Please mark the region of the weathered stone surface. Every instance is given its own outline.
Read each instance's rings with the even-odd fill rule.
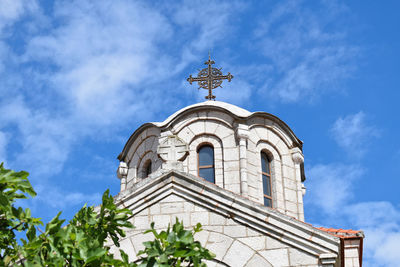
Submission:
[[[240,108],[226,103],[215,101],[209,101],[188,107],[177,112],[161,123],[156,123],[140,132],[136,133],[136,137],[129,141],[131,148],[126,148],[129,167],[126,178],[121,179],[121,189],[125,190],[145,177],[146,167],[145,162],[152,161],[152,172],[158,172],[161,167],[161,162],[157,157],[157,152],[164,162],[162,169],[177,169],[198,176],[197,147],[204,143],[210,143],[214,146],[215,174],[215,184],[228,190],[250,198],[263,204],[261,176],[260,153],[261,149],[268,151],[273,156],[272,169],[272,184],[274,208],[285,212],[282,185],[293,190],[297,190],[296,177],[294,166],[293,155],[296,154],[296,158],[302,158],[301,150],[293,148],[289,151],[288,144],[299,143],[293,133],[277,120],[269,115],[259,113],[253,117],[251,113]],[[239,137],[248,140],[245,149],[239,154]],[[297,197],[295,201],[290,197],[294,194],[289,194],[288,202],[299,202],[299,206],[302,210],[302,200]],[[302,219],[303,210],[290,213],[298,219]],[[186,149],[184,144],[189,144],[190,148]],[[260,148],[260,142],[266,145]],[[239,121],[237,116],[243,116]],[[183,157],[188,154],[187,160]],[[285,184],[282,179],[286,179]]]
[[[241,225],[228,225],[223,227],[224,234],[228,235],[229,236],[237,238],[238,237],[245,237],[247,234],[246,227]]]
[[[315,264],[317,260],[319,259],[315,257],[304,253],[294,248],[289,248],[289,254],[290,266],[306,266]]]
[[[222,260],[226,253],[230,247],[234,240],[234,239],[227,236],[223,234],[216,232],[210,232],[209,238],[206,244],[208,249],[211,251],[216,254],[216,258]]]
[[[286,248],[281,248],[283,249],[263,250],[258,252],[271,263],[274,267],[285,266],[290,266],[289,264],[289,260],[288,249]]]
[[[265,236],[260,236],[258,232],[258,236],[248,237],[239,238],[239,240],[255,250],[259,251],[260,250],[265,250],[266,238]]]
[[[119,157],[122,167],[118,170],[121,181],[121,191],[116,200],[119,204],[132,210],[134,215],[131,220],[137,228],[128,232],[128,237],[122,241],[124,248],[133,260],[137,252],[143,248],[142,242],[153,238],[150,234],[142,235],[142,231],[149,228],[151,222],[155,222],[155,227],[160,230],[179,219],[189,228],[200,222],[205,230],[197,234],[196,238],[217,255],[216,261],[210,262],[210,266],[250,266],[338,266],[339,238],[316,231],[312,227],[296,220],[304,220],[303,198],[299,164],[303,161],[301,143],[287,125],[272,115],[260,112],[252,113],[232,105],[216,101],[209,101],[184,108],[172,115],[163,122],[147,124],[138,129],[132,136]],[[205,143],[214,147],[214,164],[215,184],[208,183],[202,178],[198,178],[198,148]],[[263,207],[263,192],[260,152],[264,152],[270,157],[273,209]],[[348,243],[345,247],[346,254],[345,261],[349,266],[358,266],[358,245]],[[148,170],[146,166],[151,161],[151,174],[147,175]],[[119,256],[118,250],[111,248]]]
[[[231,266],[254,266],[258,263],[262,262],[269,266],[295,266],[299,264],[318,265],[318,256],[310,256],[309,252],[301,250],[302,245],[298,244],[296,249],[292,250],[289,240],[280,240],[269,237],[273,232],[267,233],[250,228],[247,224],[252,224],[250,217],[259,215],[261,211],[255,212],[248,210],[249,214],[237,217],[247,220],[242,223],[236,219],[236,215],[223,215],[217,212],[223,205],[232,206],[226,196],[222,196],[218,205],[210,206],[206,204],[212,197],[204,187],[202,194],[197,194],[194,200],[183,187],[176,192],[174,188],[179,185],[179,178],[173,176],[174,185],[171,192],[166,192],[159,196],[158,201],[147,206],[147,208],[142,208],[133,219],[134,224],[140,227],[127,234],[133,245],[132,251],[137,251],[143,248],[138,242],[144,242],[148,237],[142,237],[140,233],[149,228],[151,220],[155,222],[156,229],[165,229],[168,224],[175,222],[176,218],[183,221],[187,227],[194,227],[199,221],[203,226],[203,231],[197,235],[196,239],[216,254],[217,259]],[[264,223],[266,227],[270,222],[277,227],[286,227],[287,231],[291,231],[305,242],[309,242],[310,234],[303,233],[301,228],[306,226],[299,222],[285,221],[290,224],[296,223],[296,226],[285,226],[279,218],[273,219],[272,212]],[[198,192],[194,184],[188,185],[192,192]],[[244,200],[236,199],[237,205],[243,206],[244,202],[240,204]],[[149,183],[149,190],[155,190],[154,186]],[[285,265],[274,265],[282,261]],[[291,259],[296,265],[289,265]],[[280,234],[282,239],[287,234]],[[124,203],[137,203],[133,201]],[[154,181],[154,183],[160,184],[160,182]],[[266,208],[263,212],[270,210]],[[317,239],[317,235],[312,238]],[[307,246],[311,246],[310,242]]]
[[[262,267],[260,266],[267,267],[273,267],[267,260],[258,254],[254,254],[254,256],[247,262],[246,266],[249,267]]]
[[[253,249],[237,240],[233,242],[233,243],[228,250],[223,259],[223,261],[233,267],[245,266],[248,260],[253,256],[255,252]]]

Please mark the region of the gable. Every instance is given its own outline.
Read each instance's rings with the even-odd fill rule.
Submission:
[[[122,242],[124,247],[130,255],[135,256],[144,240],[153,237],[141,234],[144,230],[149,228],[150,222],[154,221],[159,228],[166,228],[167,224],[175,222],[175,217],[183,221],[186,226],[193,226],[198,222],[202,223],[204,230],[197,237],[203,244],[217,255],[217,259],[231,266],[248,266],[252,262],[265,262],[265,266],[278,266],[276,262],[288,263],[280,266],[294,266],[302,264],[311,265],[317,265],[321,260],[321,255],[331,259],[338,259],[339,239],[316,229],[306,224],[272,209],[264,207],[256,203],[211,184],[200,178],[178,172],[172,171],[153,178],[145,179],[131,188],[120,193],[116,198],[116,204],[132,209],[134,216],[130,219],[137,228],[129,233],[127,239]]]
[[[126,238],[121,241],[122,247],[126,253],[128,253],[131,259],[136,259],[136,253],[144,248],[142,242],[154,239],[151,233],[143,235],[144,231],[148,229],[151,222],[155,222],[155,229],[165,229],[169,223],[172,225],[177,217],[181,221],[189,228],[194,227],[199,221],[203,226],[203,231],[196,234],[195,238],[204,246],[216,254],[216,261],[209,262],[207,266],[284,266],[307,265],[317,265],[319,258],[292,247],[285,243],[272,237],[259,232],[246,225],[241,224],[232,219],[219,214],[200,205],[175,194],[174,192],[136,214],[130,219],[136,228],[128,233]]]

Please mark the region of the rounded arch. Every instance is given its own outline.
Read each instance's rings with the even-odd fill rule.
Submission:
[[[198,152],[202,147],[209,146],[213,148],[214,150],[214,145],[212,143],[208,142],[202,142],[204,143],[200,143],[197,147],[196,151]]]
[[[153,139],[150,141],[153,142],[153,140],[158,140],[158,138],[161,132],[161,130],[150,123],[146,123],[137,129],[128,141],[124,148],[123,152],[125,152],[118,156],[122,158],[122,154],[124,154],[123,159],[124,157],[126,162],[130,161],[133,158],[137,151],[142,146],[144,142],[149,142],[149,139]],[[129,142],[129,147],[128,145]]]
[[[263,154],[265,154],[266,158],[267,156],[268,161],[272,161],[274,158],[274,156],[272,152],[270,152],[270,150],[263,148],[265,149],[261,149],[260,153]]]
[[[256,126],[249,127],[251,133],[250,138],[251,139],[253,143],[257,144],[261,142],[266,142],[272,145],[281,155],[290,153],[289,152],[289,148],[290,150],[291,145],[286,139],[284,134],[273,130],[271,127],[267,126],[259,125],[254,125]]]
[[[232,122],[216,117],[206,118],[201,118],[195,117],[197,118],[192,118],[184,123],[180,124],[179,124],[175,127],[173,127],[173,132],[176,134],[178,134],[183,130],[192,124],[194,124],[197,122],[211,123],[209,122],[215,123],[218,125],[223,125],[228,128],[233,129]]]
[[[224,181],[223,158],[223,149],[222,142],[219,138],[214,135],[207,134],[203,134],[197,136],[193,138],[189,144],[189,155],[187,159],[186,166],[189,173],[198,176],[197,169],[198,164],[197,153],[198,149],[203,145],[207,144],[211,145],[214,149],[214,162],[215,180],[215,184],[221,187],[224,187]]]
[[[145,152],[146,154],[149,150],[156,151],[158,146],[158,136],[154,135],[147,135],[149,136],[144,136],[134,143],[129,152],[127,156],[127,160],[130,164],[128,165],[133,166],[139,166],[139,161],[143,156]]]
[[[262,204],[264,202],[263,187],[263,178],[261,160],[261,153],[263,153],[267,156],[270,161],[271,188],[272,202],[272,207],[277,209],[282,208],[284,204],[282,200],[283,199],[283,186],[282,175],[281,156],[276,148],[266,140],[260,140],[256,146],[256,152],[258,156],[258,160],[255,165],[257,166],[257,182],[259,190],[259,199]]]
[[[151,165],[151,173],[157,170],[161,167],[162,162],[161,161],[157,156],[157,155],[154,151],[150,150],[144,153],[139,159],[137,164],[138,168],[137,167],[138,174],[137,172],[137,177],[141,179],[148,177],[148,169],[150,163]]]
[[[252,124],[254,125],[250,125],[249,128],[250,130],[255,129],[264,129],[270,132],[270,136],[272,134],[276,136],[278,138],[288,147],[292,147],[293,145],[293,140],[288,136],[286,132],[282,131],[276,124],[267,125],[259,124]]]
[[[302,142],[293,132],[287,124],[274,115],[264,112],[250,112],[234,105],[218,101],[207,101],[202,103],[198,103],[184,108],[174,113],[162,122],[154,123],[147,123],[139,127],[130,137],[123,150],[117,158],[121,161],[129,162],[126,158],[130,151],[131,147],[135,146],[134,143],[138,141],[143,136],[147,136],[151,134],[160,135],[160,131],[164,131],[172,128],[179,129],[183,128],[177,125],[184,120],[189,116],[194,116],[195,113],[198,118],[205,118],[208,120],[212,118],[228,122],[239,120],[247,120],[250,129],[259,124],[266,126],[266,124],[275,130],[276,134],[280,133],[287,137],[286,143],[290,148],[295,147],[302,148]],[[186,128],[187,126],[182,127]]]
[[[220,232],[204,229],[202,231],[203,235],[208,237],[202,243],[202,245],[217,255],[212,261],[205,261],[206,263],[210,263],[209,266],[228,267],[233,266],[260,267],[258,266],[272,267],[273,265],[260,253],[252,247],[236,238],[232,238],[231,236]],[[143,241],[148,241],[152,240],[152,236],[146,235],[139,231],[135,231],[133,234],[129,235],[126,239],[130,240],[132,244],[128,247],[133,252],[138,251],[143,249]],[[239,259],[231,256],[239,251],[244,251],[248,255]],[[137,256],[132,254],[132,261],[137,261]],[[226,242],[215,242],[215,240],[223,240]],[[126,251],[129,255],[129,251]]]
[[[216,256],[212,262],[216,263],[218,264],[214,266],[237,266],[256,267],[261,266],[272,267],[273,265],[263,256],[255,249],[239,239],[218,231],[206,230],[204,228],[203,232],[208,232],[208,239],[205,243],[204,247],[208,249],[216,254]],[[236,255],[237,251],[241,251],[245,253],[244,257],[238,258],[231,256]],[[215,240],[220,240],[225,242],[215,242]]]

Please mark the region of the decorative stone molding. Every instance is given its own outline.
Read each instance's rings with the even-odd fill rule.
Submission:
[[[257,145],[255,151],[256,152],[252,159],[254,162],[252,163],[256,166],[257,176],[257,184],[255,187],[259,188],[259,202],[263,204],[263,192],[262,175],[261,170],[262,170],[260,157],[260,153],[263,152],[269,156],[271,160],[271,183],[272,189],[273,207],[283,213],[285,213],[286,209],[286,205],[284,195],[284,187],[282,173],[282,169],[283,167],[280,160],[281,156],[276,148],[270,144],[266,142],[260,141]]]
[[[302,195],[304,196],[306,193],[306,185],[305,187],[304,183],[302,183]]]
[[[198,176],[198,159],[197,150],[201,145],[206,143],[211,144],[214,148],[215,175],[215,184],[223,188],[225,184],[224,177],[223,152],[224,147],[223,147],[221,139],[214,135],[204,134],[196,137],[192,139],[189,146],[190,152],[188,159],[188,164],[187,168],[189,173],[193,175]]]
[[[157,170],[161,167],[161,160],[157,155],[156,153],[151,150],[147,151],[146,151],[138,161],[137,172],[137,178],[142,179],[147,177],[146,169],[146,163],[147,165],[150,160],[151,162],[151,173],[152,173]]]
[[[340,243],[340,239],[300,221],[235,194],[208,182],[203,179],[189,174],[171,171],[152,179],[146,179],[141,181],[133,187],[119,194],[116,198],[116,203],[132,210],[135,219],[134,223],[140,231],[147,228],[149,222],[155,221],[160,230],[177,217],[187,222],[200,222],[205,226],[205,230],[209,229],[213,232],[227,234],[231,238],[238,238],[246,244],[251,244],[252,248],[258,250],[269,261],[268,255],[276,255],[276,247],[264,248],[264,244],[271,244],[271,238],[285,245],[280,252],[287,252],[287,247],[297,249],[296,253],[287,255],[292,258],[300,253],[309,261],[312,255],[314,262],[303,262],[308,266],[316,266],[322,258],[328,264],[332,258],[337,259]],[[267,237],[269,241],[263,239],[262,246],[256,249],[259,244],[258,239],[254,236]],[[237,264],[237,266],[266,266],[264,265]],[[255,252],[247,252],[242,254],[251,256]],[[153,214],[144,209],[151,207]],[[248,236],[252,238],[245,241]],[[233,262],[230,266],[236,266]],[[222,260],[229,258],[225,256]],[[222,246],[223,242],[217,245]],[[230,255],[231,260],[234,255]],[[199,207],[193,207],[193,204]],[[217,223],[221,225],[216,227]]]
[[[249,137],[249,130],[248,125],[240,124],[238,124],[236,130],[236,135],[239,141],[239,160],[240,172],[241,194],[243,196],[248,197],[248,192],[247,171],[247,140]]]
[[[295,164],[300,164],[304,162],[304,157],[301,151],[298,147],[296,147],[291,150],[292,156],[292,158]]]
[[[244,124],[238,124],[236,128],[236,135],[239,140],[242,139],[248,139],[249,137],[249,126]]]
[[[170,135],[165,138],[158,147],[157,152],[159,156],[163,161],[162,169],[178,170],[183,171],[183,166],[182,161],[185,159],[189,152],[188,144],[182,140],[182,139],[175,135]]]
[[[324,253],[320,254],[320,257],[319,257],[323,267],[334,267],[337,259],[337,255],[332,253]]]
[[[301,164],[304,163],[304,157],[301,151],[298,147],[296,147],[291,149],[291,152],[294,165],[295,169],[295,173],[297,192],[298,215],[298,219],[304,221],[303,197],[304,193],[303,192],[303,184],[300,182],[302,181],[301,176]]]
[[[134,256],[140,250],[145,237],[141,234],[151,222],[156,222],[157,229],[164,229],[178,217],[189,227],[200,221],[204,229],[198,237],[202,244],[218,255],[210,266],[312,266],[337,267],[341,265],[341,260],[346,262],[347,248],[352,251],[352,262],[356,262],[360,254],[353,253],[355,249],[353,240],[349,240],[349,247],[344,246],[345,252],[341,252],[341,238],[304,223],[303,197],[305,192],[304,156],[302,152],[302,143],[285,123],[273,115],[262,112],[252,113],[226,103],[215,101],[208,101],[190,106],[178,111],[163,122],[144,124],[133,133],[119,156],[120,164],[117,175],[121,183],[121,191],[115,199],[117,204],[131,210],[133,214],[130,220],[137,228],[128,232],[125,239],[120,240],[122,249]],[[199,176],[199,165],[198,150],[205,145],[213,146],[214,151],[215,184],[207,182]],[[273,209],[263,206],[263,180],[260,153],[266,153],[270,162]],[[150,175],[147,162],[152,162]],[[114,251],[118,257],[119,248]]]
[[[117,170],[117,176],[121,181],[121,191],[126,189],[127,180],[128,168],[127,163],[122,161],[121,161]]]

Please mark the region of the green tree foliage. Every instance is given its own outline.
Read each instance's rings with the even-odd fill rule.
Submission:
[[[119,209],[114,203],[113,199],[108,190],[103,194],[102,203],[98,208],[85,206],[75,214],[72,220],[63,226],[65,220],[60,219],[60,212],[41,230],[38,226],[43,224],[40,219],[31,217],[30,209],[15,208],[15,201],[19,199],[25,199],[36,194],[29,181],[27,172],[16,172],[6,169],[0,163],[0,266],[52,266],[56,267],[67,266],[115,266],[132,267],[139,266],[143,267],[162,266],[206,266],[202,259],[212,259],[215,255],[201,246],[199,242],[194,240],[194,234],[201,231],[201,224],[197,225],[192,231],[184,229],[183,224],[177,220],[172,229],[168,227],[167,231],[156,232],[153,222],[150,229],[144,233],[152,232],[156,240],[144,243],[145,249],[138,254],[139,258],[136,262],[130,262],[127,254],[120,250],[122,260],[115,258],[110,251],[110,245],[120,246],[119,239],[125,236],[124,229],[134,228],[128,219],[132,214],[129,209]],[[26,233],[26,239],[22,239],[19,244],[16,239],[17,231]]]
[[[28,241],[23,240],[23,245],[21,250],[21,255],[24,259],[23,266],[130,266],[135,266],[135,264],[129,264],[126,255],[122,261],[114,258],[106,245],[107,239],[119,248],[119,238],[126,236],[123,227],[130,228],[134,226],[127,220],[132,213],[126,209],[117,209],[113,201],[113,199],[108,190],[103,194],[102,203],[98,212],[94,207],[83,207],[66,226],[62,226],[65,220],[59,220],[60,212],[47,224],[45,229],[41,234],[37,236],[34,226],[27,231],[27,237]]]
[[[144,242],[145,250],[139,251],[138,256],[145,255],[140,259],[140,263],[139,267],[152,266],[162,267],[175,266],[187,266],[202,267],[207,265],[201,260],[212,260],[216,255],[201,246],[200,242],[194,240],[194,234],[201,231],[201,224],[198,223],[193,230],[185,230],[182,222],[179,222],[177,218],[175,223],[172,227],[168,226],[167,230],[159,233],[154,229],[154,223],[151,223],[151,229],[144,232],[147,233],[152,232],[156,240],[152,241]]]
[[[15,233],[18,231],[25,231],[29,229],[34,229],[35,226],[43,223],[39,219],[31,217],[31,211],[28,209],[24,209],[20,207],[15,207],[15,202],[19,199],[25,199],[29,196],[36,197],[36,193],[33,189],[28,179],[28,173],[23,171],[19,172],[15,172],[4,168],[2,162],[0,165],[0,259],[3,266],[13,259],[18,259],[18,255],[19,246],[17,242]]]

